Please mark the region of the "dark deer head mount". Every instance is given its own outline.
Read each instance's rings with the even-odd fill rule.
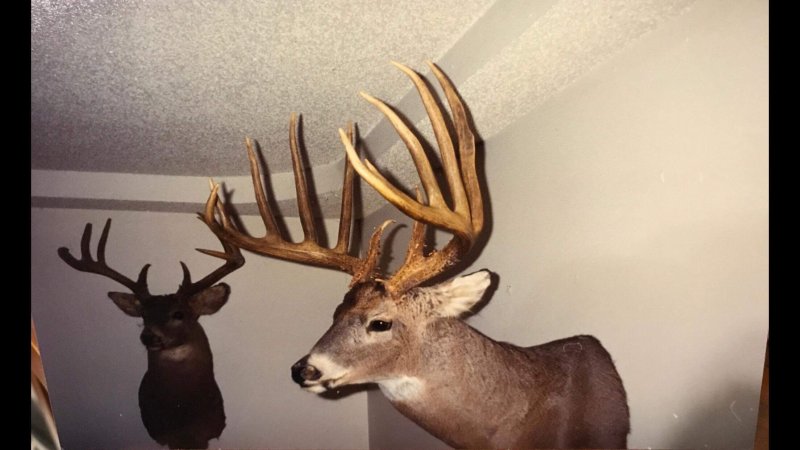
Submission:
[[[90,251],[92,224],[87,222],[82,237],[80,259],[75,258],[66,247],[58,248],[60,258],[76,270],[98,274],[114,280],[128,288],[131,292],[109,292],[108,296],[126,315],[143,318],[144,327],[139,338],[148,351],[148,369],[141,382],[139,392],[139,403],[142,421],[151,437],[160,444],[175,448],[207,448],[209,440],[220,436],[226,425],[222,397],[213,375],[213,359],[207,337],[198,320],[200,316],[214,314],[226,303],[230,294],[230,286],[218,281],[244,264],[244,259],[238,247],[222,241],[224,252],[197,249],[203,253],[223,259],[224,264],[200,280],[193,282],[188,268],[182,261],[183,279],[176,292],[164,295],[152,295],[148,290],[147,277],[150,264],[143,265],[135,282],[106,264],[105,250],[111,222],[108,218],[101,234],[97,248],[97,259],[93,258]]]

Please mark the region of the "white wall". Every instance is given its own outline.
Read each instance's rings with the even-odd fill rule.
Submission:
[[[768,5],[766,1],[699,1],[685,13],[643,39],[485,143],[485,169],[490,197],[491,238],[471,269],[488,268],[500,276],[492,301],[469,323],[494,338],[527,346],[582,333],[598,336],[614,358],[628,393],[632,426],[630,448],[752,448],[768,325]],[[392,410],[377,391],[370,392],[370,445],[376,449],[442,446]],[[395,212],[387,207],[367,220],[366,230]]]
[[[31,209],[32,314],[36,324],[59,435],[64,448],[157,448],[142,426],[138,408],[138,386],[147,366],[145,350],[138,340],[142,321],[124,315],[107,297],[108,290],[126,290],[106,277],[74,271],[57,257],[56,248],[67,245],[75,256],[80,254],[80,237],[86,222],[94,223],[92,253],[107,216],[113,219],[106,254],[109,265],[134,278],[143,264],[152,263],[149,279],[151,293],[173,293],[181,279],[180,259],[187,263],[195,280],[219,266],[219,260],[197,253],[194,248],[221,249],[219,242],[192,214],[44,209]],[[246,265],[224,279],[233,289],[228,302],[216,315],[200,318],[213,350],[216,378],[224,398],[227,426],[220,439],[210,444],[224,448],[364,448],[368,446],[366,396],[361,392],[333,402],[302,391],[291,381],[290,366],[306,353],[330,323],[333,309],[340,301],[350,277],[338,272],[293,264],[246,253]],[[245,217],[245,222],[255,234],[264,230],[257,218]],[[325,223],[329,232],[336,233],[336,223]]]

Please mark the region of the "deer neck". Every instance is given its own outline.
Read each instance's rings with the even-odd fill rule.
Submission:
[[[486,430],[486,422],[497,421],[498,416],[506,416],[509,422],[522,421],[526,410],[524,406],[509,410],[508,398],[523,399],[531,396],[531,380],[525,369],[520,369],[519,360],[530,358],[522,348],[492,340],[458,319],[442,319],[431,323],[425,331],[419,355],[415,365],[400,375],[377,383],[386,397],[400,412],[448,444],[456,447],[471,446],[496,447],[495,435],[502,434],[502,430]],[[449,440],[454,436],[458,436],[458,441]],[[523,400],[516,405],[528,404]]]

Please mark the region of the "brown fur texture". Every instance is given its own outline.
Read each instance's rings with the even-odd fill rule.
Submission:
[[[139,386],[139,404],[142,422],[151,437],[157,442],[170,448],[208,448],[209,440],[219,438],[226,425],[226,419],[222,395],[214,377],[212,352],[206,335],[198,320],[200,316],[214,314],[227,302],[230,290],[227,284],[219,283],[187,298],[177,294],[154,296],[141,300],[133,294],[114,292],[108,293],[115,304],[127,314],[144,318],[144,328],[140,337],[148,352],[148,368]]]
[[[316,392],[349,384],[377,383],[398,410],[442,441],[457,448],[625,448],[629,431],[629,413],[624,388],[610,356],[597,339],[585,334],[526,348],[492,340],[451,314],[460,308],[452,305],[454,297],[470,306],[478,301],[488,285],[488,272],[479,273],[426,288],[417,288],[398,298],[393,298],[377,283],[361,285],[349,293],[334,315],[334,323],[306,357],[293,368],[295,380],[303,386]],[[375,320],[392,324],[388,330],[376,331]],[[315,361],[324,366],[309,368]]]

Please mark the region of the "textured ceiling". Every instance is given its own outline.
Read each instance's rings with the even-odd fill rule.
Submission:
[[[288,119],[291,112],[302,114],[302,136],[323,215],[337,216],[343,152],[335,130],[350,120],[356,121],[371,159],[408,187],[418,183],[410,159],[388,123],[357,94],[363,89],[395,106],[424,133],[429,130],[417,96],[407,79],[387,62],[397,59],[426,74],[425,60],[437,61],[457,86],[470,109],[480,138],[491,137],[660,25],[690,7],[694,0],[445,0],[309,2],[95,0],[83,2],[33,0],[32,5],[31,70],[31,139],[32,205],[41,206],[175,210],[194,210],[203,197],[202,191],[185,201],[176,191],[197,183],[190,176],[216,176],[239,188],[235,200],[242,213],[254,213],[243,141],[245,135],[257,139],[268,163],[272,186],[283,214],[294,214],[291,168],[288,152]],[[369,188],[362,190],[365,214],[385,203]],[[116,190],[120,185],[135,186],[136,194]]]
[[[288,152],[288,119],[292,110],[303,115],[303,136],[311,164],[330,163],[344,154],[335,131],[351,119],[367,130],[380,118],[356,93],[366,87],[393,100],[407,91],[406,81],[390,72],[389,59],[416,65],[444,54],[491,4],[493,0],[331,1],[146,1],[134,0],[56,1],[36,0],[32,1],[32,165],[34,169],[215,176],[247,174],[247,163],[242,143],[245,136],[254,137],[269,154],[270,169],[279,172],[291,170]]]

